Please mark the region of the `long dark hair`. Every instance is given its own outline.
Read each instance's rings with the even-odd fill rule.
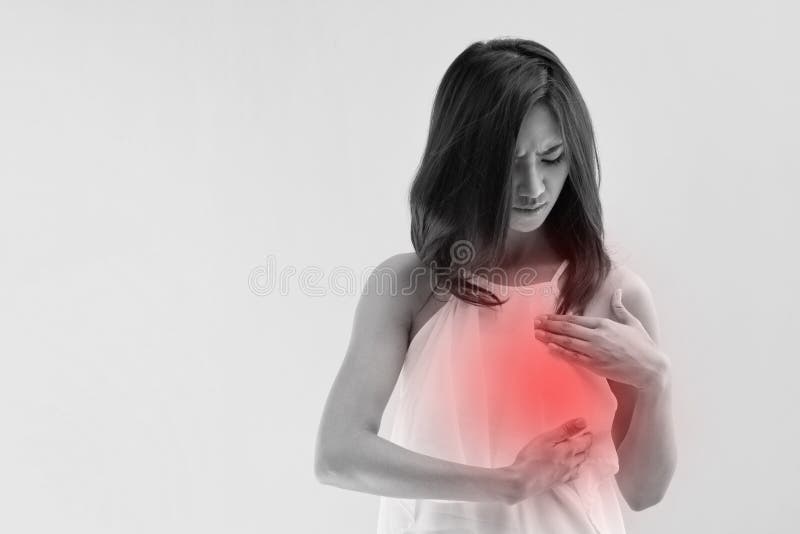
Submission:
[[[565,183],[542,228],[558,253],[569,260],[556,313],[567,313],[571,308],[583,315],[587,303],[610,271],[611,261],[605,249],[601,206],[599,198],[600,166],[592,123],[585,103],[571,75],[553,52],[537,42],[515,38],[502,38],[472,43],[448,67],[437,90],[430,121],[428,138],[422,159],[410,189],[411,237],[415,251],[424,265],[432,267],[436,286],[443,287],[460,299],[481,306],[496,306],[504,302],[488,289],[472,282],[468,273],[495,266],[503,256],[512,194],[511,169],[518,134],[523,118],[532,105],[540,103],[549,107],[561,127],[569,170]],[[469,258],[458,257],[461,253],[453,249],[469,243]]]

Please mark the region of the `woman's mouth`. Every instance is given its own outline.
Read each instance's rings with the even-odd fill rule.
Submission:
[[[513,209],[514,211],[523,215],[530,215],[535,214],[540,212],[544,206],[548,203],[546,202],[530,207],[520,207],[514,206]]]

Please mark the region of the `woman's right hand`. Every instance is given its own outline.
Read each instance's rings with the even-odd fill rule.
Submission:
[[[518,489],[513,504],[550,489],[554,485],[571,481],[579,476],[580,468],[587,456],[592,442],[592,433],[584,430],[587,424],[581,417],[567,421],[551,430],[534,437],[518,454],[513,464],[504,468],[512,473],[513,478],[519,482]]]

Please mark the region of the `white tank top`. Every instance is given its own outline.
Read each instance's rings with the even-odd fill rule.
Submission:
[[[502,503],[380,497],[377,534],[621,534],[625,532],[614,476],[618,469],[618,457],[610,434],[617,402],[605,378],[550,354],[546,346],[534,337],[534,316],[555,311],[559,289],[558,281],[568,262],[564,260],[551,281],[516,287],[503,285],[480,275],[473,279],[508,302],[495,309],[475,306],[452,296],[422,327],[409,344],[406,359],[382,420],[379,435],[412,451],[455,462],[483,467],[510,466],[519,452],[533,437],[575,417],[584,417],[594,438],[578,478],[511,506]]]

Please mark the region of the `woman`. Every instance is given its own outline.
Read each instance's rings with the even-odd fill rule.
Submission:
[[[379,533],[621,533],[624,527],[614,483],[632,509],[643,510],[661,500],[675,470],[676,454],[671,413],[669,360],[658,346],[657,321],[650,292],[640,276],[611,261],[605,249],[599,193],[600,171],[590,117],[575,82],[551,50],[531,40],[498,39],[471,44],[449,66],[437,91],[424,155],[410,192],[414,253],[393,255],[372,272],[357,307],[350,344],[327,401],[318,434],[315,471],[322,483],[380,495]],[[391,425],[380,426],[390,400],[396,414]]]

